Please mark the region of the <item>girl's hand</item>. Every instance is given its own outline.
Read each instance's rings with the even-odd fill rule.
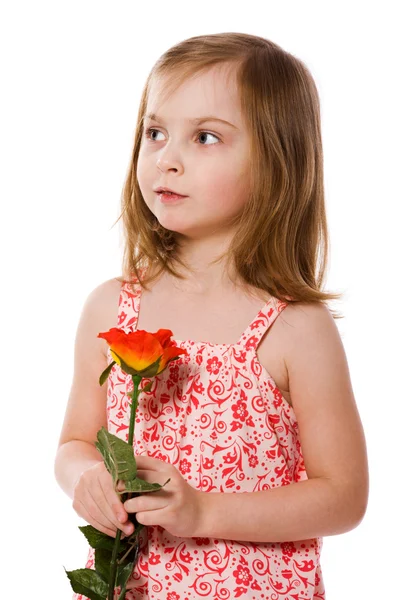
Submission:
[[[144,455],[134,456],[137,464],[137,477],[151,483],[158,483],[162,485],[170,478],[166,486],[157,491],[143,493],[139,496],[126,500],[123,505],[128,513],[136,513],[136,518],[138,522],[146,526],[161,526],[171,534],[178,537],[195,537],[202,517],[202,502],[203,492],[198,491],[188,484],[177,469],[172,465],[161,460]]]
[[[134,529],[133,524],[127,521],[128,515],[118,495],[114,490],[113,485],[113,480],[106,468],[104,462],[101,461],[87,469],[81,474],[74,488],[73,507],[77,514],[98,530],[113,538],[116,537],[117,529],[121,529],[127,535],[131,535]],[[123,532],[120,539],[126,537]]]

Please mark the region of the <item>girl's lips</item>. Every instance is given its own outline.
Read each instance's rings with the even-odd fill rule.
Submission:
[[[181,199],[186,198],[187,196],[162,192],[157,192],[160,198],[161,202],[165,203],[177,201]]]

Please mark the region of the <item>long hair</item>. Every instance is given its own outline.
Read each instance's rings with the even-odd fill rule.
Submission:
[[[315,83],[308,69],[302,61],[265,38],[244,33],[228,32],[193,37],[180,42],[169,49],[157,60],[146,81],[140,102],[132,154],[121,197],[121,214],[123,226],[124,251],[121,282],[132,283],[135,279],[145,288],[165,270],[181,280],[185,278],[174,269],[178,263],[187,268],[187,264],[179,254],[179,243],[174,232],[163,227],[144,201],[137,179],[136,172],[150,87],[154,81],[162,80],[165,93],[173,92],[186,80],[218,65],[232,67],[238,86],[241,110],[251,138],[250,187],[246,208],[235,220],[235,234],[224,256],[238,279],[246,286],[264,291],[285,302],[326,302],[340,299],[343,294],[322,291],[327,267],[329,242],[325,202],[319,97]],[[156,269],[151,277],[144,274],[150,265]],[[327,306],[334,319],[344,318]],[[222,255],[211,263],[221,261]]]

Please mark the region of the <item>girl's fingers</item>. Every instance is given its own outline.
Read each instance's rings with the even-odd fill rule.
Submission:
[[[92,495],[90,489],[88,489],[91,501],[90,504],[87,504],[87,509],[90,515],[103,525],[106,528],[114,531],[118,528],[122,528],[117,525],[118,522],[113,513],[109,507],[104,496],[103,490],[100,485],[100,489],[94,498]]]
[[[136,475],[139,478],[149,483],[159,483],[162,485],[169,477],[158,471],[156,471],[142,470],[138,469]]]
[[[98,502],[100,511],[103,513],[110,523],[114,524],[116,529],[120,529],[130,535],[133,531],[131,523],[126,524],[126,520],[128,517],[126,511],[122,504],[118,498],[112,487],[110,489],[108,486],[104,489],[102,480],[100,480],[101,497]],[[124,516],[123,522],[121,521],[122,513]]]
[[[112,477],[105,468],[104,463],[99,463],[94,467],[90,468],[83,472],[77,483],[74,490],[73,507],[77,513],[95,528],[109,536],[116,537],[117,528],[129,535],[133,532],[133,524],[119,521],[120,514],[127,518],[129,517],[113,488],[113,484]]]
[[[115,539],[117,533],[115,527],[111,528],[97,520],[93,515],[88,512],[82,502],[76,499],[76,503],[79,504],[79,509],[78,514],[87,522],[94,527],[99,531]],[[126,538],[125,534],[121,534],[121,539]]]

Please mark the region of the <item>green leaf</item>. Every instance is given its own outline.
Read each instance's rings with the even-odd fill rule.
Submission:
[[[116,584],[115,582],[116,587],[120,586],[123,588],[127,582],[132,572],[134,564],[134,562],[129,562],[124,565],[119,567],[116,579]]]
[[[107,550],[112,552],[114,545],[114,538],[98,530],[90,525],[84,526],[77,526],[85,536],[90,546],[95,549],[102,549]]]
[[[104,550],[110,553],[110,557],[114,548],[115,538],[112,537],[90,525],[77,526],[80,529],[87,540],[90,546],[96,550]],[[125,554],[129,547],[129,539],[132,543],[132,536],[135,536],[139,532],[135,524],[135,531],[131,535],[124,538],[119,541],[119,556]]]
[[[79,569],[72,571],[67,571],[64,569],[69,579],[73,590],[76,593],[82,594],[91,600],[106,600],[108,592],[108,587],[107,585],[96,571],[92,569]]]
[[[160,489],[166,485],[170,480],[170,478],[162,485],[158,483],[150,483],[137,477],[133,480],[127,481],[125,483],[126,488],[124,492],[128,491],[129,492],[136,492],[140,493],[156,491]]]
[[[95,552],[95,570],[107,585],[108,586],[110,579],[112,552],[101,548],[97,548]]]
[[[135,479],[137,468],[132,446],[120,438],[112,434],[103,426],[97,433],[98,442],[95,443],[96,448],[100,451],[104,459],[105,465],[112,476],[115,485],[120,478],[125,481]]]
[[[138,391],[143,392],[150,390],[152,386],[152,382],[147,383],[141,390]]]
[[[108,551],[112,553],[113,547],[114,549],[115,538],[109,536],[98,530],[90,525],[84,526],[77,526],[85,536],[90,546],[95,549],[99,549]],[[120,540],[120,544],[119,546],[121,550],[127,548],[128,537]]]
[[[108,367],[104,370],[100,376],[99,381],[100,385],[102,386],[108,377],[112,368],[116,363],[116,361],[112,361]]]

